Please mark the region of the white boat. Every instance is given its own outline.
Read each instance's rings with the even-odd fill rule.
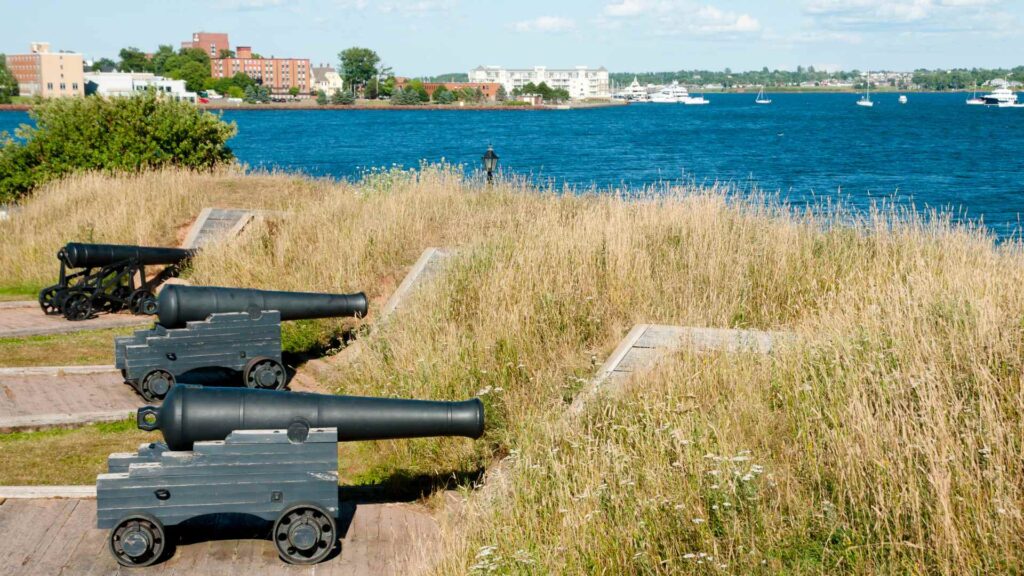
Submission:
[[[907,104],[908,100],[907,96],[905,95],[900,95],[898,101],[901,104]]]
[[[702,94],[701,96],[689,97],[683,100],[683,104],[688,105],[705,105],[710,104],[710,101],[706,99]]]
[[[634,77],[633,82],[626,88],[617,94],[616,97],[631,102],[643,102],[648,101],[648,94],[646,90],[638,81],[637,77]]]
[[[1016,93],[1007,88],[1003,87],[992,91],[990,94],[983,95],[981,99],[983,100],[985,105],[1004,107],[1015,107],[1018,97]]]
[[[855,103],[859,106],[866,107],[874,107],[874,102],[870,98],[870,83],[868,83],[865,95],[859,100]]]
[[[977,86],[975,83],[975,88],[973,92],[972,97],[966,100],[967,105],[985,105],[985,100],[977,96]]]
[[[755,99],[755,104],[764,105],[771,104],[772,100],[766,97],[764,92],[764,88],[762,86],[758,94]]]
[[[655,103],[681,103],[690,98],[687,88],[679,84],[678,81],[673,81],[671,85],[664,87],[660,90],[650,95],[650,102]]]

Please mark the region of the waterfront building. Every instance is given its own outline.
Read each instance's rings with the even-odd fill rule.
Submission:
[[[265,58],[254,55],[250,46],[237,46],[236,57],[211,59],[211,76],[215,79],[232,77],[238,73],[244,73],[260,84],[270,89],[272,93],[284,94],[296,86],[302,94],[310,94],[313,89],[313,75],[309,59],[285,58]]]
[[[182,100],[194,103],[198,100],[196,93],[187,91],[185,81],[167,78],[150,73],[114,72],[92,72],[84,74],[85,90],[88,95],[94,94],[107,97],[130,97],[144,92],[149,89],[154,89],[160,96],[176,100]]]
[[[543,66],[539,66],[529,69],[509,69],[498,66],[480,66],[469,71],[469,81],[477,83],[500,83],[510,95],[514,89],[520,89],[527,84],[532,83],[538,85],[543,82],[552,89],[565,89],[572,99],[610,98],[608,70],[603,67],[593,69],[582,65],[571,69],[549,69]]]
[[[425,82],[423,85],[429,96],[433,97],[433,93],[440,87],[443,86],[450,91],[459,91],[464,89],[479,90],[485,100],[492,102],[497,101],[498,91],[502,84],[494,82],[445,82],[441,83]]]
[[[313,82],[313,91],[317,92],[321,91],[328,95],[331,95],[343,89],[343,80],[334,68],[323,64],[321,66],[312,68]]]
[[[220,58],[221,50],[230,50],[230,45],[227,33],[221,33],[195,32],[192,36],[192,40],[180,43],[182,48],[196,48],[201,49],[208,53],[211,59]]]
[[[11,54],[6,57],[7,66],[17,81],[20,95],[25,96],[38,96],[43,98],[77,96],[84,96],[84,62],[82,54],[67,52],[50,52],[49,42],[35,42],[30,45],[30,54]]]

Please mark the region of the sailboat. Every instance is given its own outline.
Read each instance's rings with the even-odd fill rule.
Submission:
[[[985,105],[986,103],[985,99],[977,97],[977,83],[975,83],[974,89],[972,97],[966,100],[966,105]]]
[[[874,107],[874,102],[870,98],[870,81],[866,85],[866,92],[864,96],[859,100],[855,103],[859,106],[868,107]]]
[[[757,95],[755,100],[755,104],[764,105],[771,104],[773,101],[765,96],[763,85],[759,91],[758,95]]]

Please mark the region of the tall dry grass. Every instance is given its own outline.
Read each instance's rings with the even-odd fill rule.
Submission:
[[[473,471],[509,456],[509,481],[484,496],[468,490],[465,516],[449,527],[444,573],[986,573],[1019,571],[1022,545],[1022,341],[1024,261],[1017,245],[996,246],[985,234],[886,210],[857,220],[839,212],[797,214],[765,202],[739,202],[714,189],[686,189],[628,199],[607,195],[558,195],[511,182],[484,189],[443,165],[411,172],[380,172],[355,185],[262,176],[197,177],[172,173],[124,180],[96,179],[94,201],[105,186],[146,195],[162,179],[180,179],[186,206],[151,225],[167,238],[192,212],[229,186],[265,191],[246,200],[288,212],[259,220],[240,237],[199,255],[189,275],[194,282],[287,289],[366,290],[380,303],[425,246],[458,248],[446,271],[366,340],[362,356],[328,375],[341,393],[456,399],[481,393],[488,409],[489,430],[483,442],[448,439],[377,443],[367,481]],[[636,322],[792,330],[801,342],[769,359],[747,356],[679,356],[620,400],[595,404],[579,421],[565,422],[565,407],[627,330]],[[58,184],[48,194],[75,196],[89,179]],[[103,212],[85,201],[75,218],[93,221]],[[21,229],[26,245],[63,242]],[[4,246],[4,274],[21,245],[20,238]],[[36,224],[54,234],[58,224],[36,215]]]

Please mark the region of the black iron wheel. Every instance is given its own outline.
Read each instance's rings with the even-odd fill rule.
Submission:
[[[315,564],[327,558],[337,544],[337,529],[334,517],[317,505],[304,503],[293,505],[280,514],[273,527],[272,537],[282,559],[289,564]]]
[[[38,300],[43,312],[47,315],[56,315],[61,314],[61,309],[59,305],[59,293],[61,289],[61,285],[55,285],[43,289],[39,295]]]
[[[158,369],[148,372],[139,383],[139,391],[144,399],[151,402],[161,400],[166,396],[175,383],[174,376],[167,371]]]
[[[145,289],[138,289],[133,292],[129,299],[129,308],[132,313],[137,315],[150,314],[154,313],[146,311],[154,307],[150,303],[151,300],[155,304],[155,296],[152,291]]]
[[[68,294],[62,305],[62,311],[65,318],[71,321],[79,321],[91,318],[94,314],[94,310],[91,295],[83,292]]]
[[[284,388],[287,381],[287,373],[285,368],[282,364],[271,358],[263,357],[257,357],[249,361],[246,366],[243,373],[243,377],[245,385],[250,388],[267,389],[271,389],[275,390]]]
[[[166,532],[161,522],[148,514],[137,514],[123,518],[111,532],[108,542],[110,551],[119,564],[129,567],[139,567],[152,565],[160,560],[167,549],[167,543]]]

